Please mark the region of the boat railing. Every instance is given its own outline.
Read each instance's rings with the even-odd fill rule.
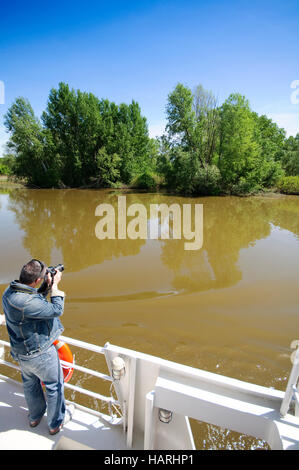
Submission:
[[[110,393],[110,396],[106,396],[76,385],[65,382],[64,387],[80,394],[86,395],[92,398],[108,404],[108,406],[110,417],[109,416],[94,409],[88,408],[77,403],[76,402],[76,407],[83,410],[87,410],[93,414],[107,421],[107,417],[110,424],[121,424],[123,420],[122,416],[118,417],[112,413],[112,407],[117,410],[120,415],[121,404]],[[81,366],[75,362],[71,363],[61,360],[61,365],[65,367],[69,367],[73,369],[105,381],[110,381],[113,385],[114,379],[110,375],[88,368]],[[59,339],[64,342],[70,345],[93,352],[93,353],[105,355],[105,347],[102,347],[64,336],[60,336]],[[18,364],[5,360],[0,354],[0,364],[20,371],[20,367]],[[10,343],[4,340],[0,340],[0,346],[6,347],[10,348]]]
[[[281,416],[285,416],[289,410],[293,398],[295,402],[295,416],[299,417],[299,347],[298,347],[294,354],[293,360],[293,364],[289,378],[284,397],[281,405],[280,412]]]
[[[110,424],[122,424],[127,437],[127,448],[132,447],[133,435],[133,427],[144,432],[144,448],[149,449],[154,448],[156,439],[163,440],[165,447],[176,438],[183,422],[187,432],[189,428],[184,420],[188,417],[263,439],[273,448],[285,448],[297,446],[298,440],[298,426],[299,408],[298,403],[299,347],[295,353],[293,365],[285,392],[264,387],[182,365],[116,346],[107,344],[103,347],[67,337],[61,336],[60,339],[70,345],[98,354],[104,355],[110,375],[75,364],[65,362],[61,364],[110,383],[110,396],[106,396],[66,382],[65,387],[77,392],[84,394],[108,404],[109,416],[102,413],[95,409],[86,408],[76,403],[77,407],[89,411]],[[171,421],[167,433],[159,428],[166,422],[157,417],[161,410],[171,412],[174,417]],[[115,375],[117,359],[124,361],[124,372],[120,379]],[[7,361],[0,356],[0,363],[19,370],[18,365]],[[0,340],[0,346],[11,347],[8,342]],[[118,410],[118,416],[113,412]]]

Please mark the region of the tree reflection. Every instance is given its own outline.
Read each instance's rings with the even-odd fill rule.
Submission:
[[[233,198],[223,198],[219,205],[219,198],[210,198],[204,205],[204,224],[203,247],[200,251],[184,252],[181,240],[164,243],[162,260],[174,272],[174,287],[178,290],[193,291],[227,287],[236,283],[242,278],[242,272],[238,265],[239,253],[240,249],[245,248],[252,244],[257,240],[269,236],[271,229],[269,222],[265,219],[264,212],[256,201]]]
[[[203,247],[200,251],[186,252],[183,248],[183,240],[164,241],[162,260],[174,273],[173,285],[176,290],[192,291],[205,290],[213,288],[223,288],[235,284],[242,279],[242,272],[238,264],[240,250],[254,245],[256,241],[269,236],[271,232],[271,223],[292,232],[298,237],[299,233],[299,198],[279,198],[270,200],[266,198],[208,198],[204,199]]]
[[[173,277],[172,282],[174,289],[181,291],[196,291],[214,288],[218,289],[236,284],[242,277],[242,272],[238,264],[240,250],[254,245],[256,241],[269,236],[271,232],[271,223],[292,232],[299,238],[299,198],[291,197],[273,199],[267,198],[240,198],[234,197],[189,199],[176,196],[158,194],[132,193],[127,192],[126,197],[128,206],[134,203],[144,204],[149,217],[150,204],[189,204],[202,203],[204,208],[203,231],[203,248],[197,251],[184,251],[185,240],[162,240],[157,242],[162,249],[160,257],[163,265],[169,269]],[[9,194],[9,210],[14,212],[18,226],[24,231],[23,247],[30,252],[31,256],[44,260],[48,265],[52,262],[63,262],[67,267],[68,272],[75,272],[91,266],[100,264],[106,260],[138,254],[147,241],[138,239],[113,240],[107,239],[101,241],[95,237],[95,225],[98,220],[95,216],[95,208],[102,203],[109,203],[114,207],[117,224],[117,195],[122,193],[106,190],[97,191],[87,190],[18,190]],[[55,250],[61,253],[62,259],[52,259]],[[145,271],[151,269],[150,260],[148,265],[144,266]]]
[[[139,254],[141,246],[145,244],[146,240],[114,240],[106,239],[102,241],[95,237],[95,226],[98,219],[94,216],[97,205],[104,202],[112,204],[115,208],[117,220],[117,198],[107,192],[91,191],[65,190],[23,190],[11,193],[9,209],[15,213],[17,222],[25,234],[23,238],[23,245],[33,256],[43,260],[48,264],[52,258],[52,253],[54,249],[62,251],[63,262],[67,267],[68,272],[74,272],[116,257]]]

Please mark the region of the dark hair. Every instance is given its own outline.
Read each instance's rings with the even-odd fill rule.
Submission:
[[[33,283],[34,282],[39,278],[43,278],[46,272],[46,267],[44,263],[36,259],[33,259],[23,266],[20,275],[20,283],[28,285]]]

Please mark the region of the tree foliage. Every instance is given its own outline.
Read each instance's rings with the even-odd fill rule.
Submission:
[[[286,141],[284,147],[284,152],[282,158],[282,164],[287,176],[299,176],[299,132],[296,137],[290,136]]]
[[[166,111],[168,122],[166,128],[168,133],[160,141],[161,149],[158,161],[158,171],[164,172],[166,184],[182,192],[195,195],[210,194],[217,194],[221,192],[243,194],[249,193],[275,184],[283,175],[281,163],[284,154],[285,132],[264,115],[260,117],[250,109],[249,101],[243,96],[236,93],[229,96],[221,106],[217,106],[217,101],[211,92],[205,90],[200,84],[193,92],[182,84],[178,84],[169,96]]]
[[[63,185],[73,187],[91,184],[96,181],[100,185],[106,186],[120,181],[128,185],[134,177],[152,166],[152,155],[153,145],[149,137],[146,119],[142,115],[138,103],[134,101],[128,105],[123,103],[118,105],[106,99],[99,100],[94,94],[74,90],[64,83],[60,83],[58,89],[53,88],[50,92],[46,109],[39,120],[35,115],[29,102],[23,98],[18,98],[7,112],[5,119],[6,128],[11,134],[9,145],[10,149],[16,156],[16,174],[28,178],[29,182],[44,187]]]
[[[73,187],[94,185],[100,187],[127,185],[151,190],[163,186],[187,195],[249,194],[265,188],[270,188],[279,183],[281,189],[284,176],[299,176],[299,136],[286,138],[286,133],[267,117],[253,112],[247,99],[239,93],[233,93],[220,106],[214,94],[199,85],[193,90],[179,82],[168,96],[166,109],[167,125],[165,134],[157,139],[150,139],[146,119],[141,113],[140,105],[134,100],[129,104],[122,103],[118,105],[106,99],[100,99],[91,93],[71,89],[67,84],[61,83],[50,91],[46,108],[40,119],[36,117],[30,103],[24,97],[17,98],[6,114],[4,123],[11,136],[8,145],[10,170],[16,175],[27,178],[29,183],[42,187]],[[286,185],[294,186],[294,180],[285,180]]]
[[[299,194],[299,176],[285,176],[278,182],[278,186],[281,191],[282,192],[286,194]]]

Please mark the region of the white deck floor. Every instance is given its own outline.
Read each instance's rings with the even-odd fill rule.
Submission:
[[[125,436],[121,426],[109,426],[101,422],[99,418],[90,413],[77,409],[74,414],[73,418],[56,436],[50,436],[45,415],[37,428],[30,428],[28,421],[27,411],[27,407],[24,396],[22,384],[0,375],[0,450],[49,450],[54,449],[60,439],[62,443],[65,438],[78,442],[78,449],[81,449],[80,444],[93,449],[116,450],[127,450]],[[135,445],[134,449],[142,448]],[[139,439],[139,444],[142,444],[142,439]]]

